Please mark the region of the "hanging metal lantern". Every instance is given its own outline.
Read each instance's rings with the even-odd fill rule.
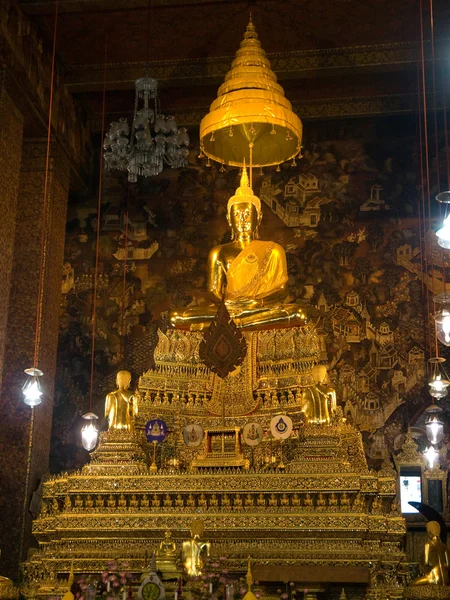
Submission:
[[[431,444],[439,444],[444,438],[444,423],[442,420],[442,409],[439,407],[433,404],[426,409],[425,412],[427,414],[425,422],[425,426],[427,437]]]
[[[42,391],[40,383],[39,378],[43,376],[43,372],[39,369],[35,367],[25,369],[25,372],[28,376],[26,381],[22,389],[24,396],[24,403],[31,407],[39,405],[42,401],[41,397],[43,392]]]
[[[86,419],[86,424],[82,427],[81,432],[82,444],[85,449],[90,452],[96,447],[98,440],[98,429],[97,424],[98,416],[91,412],[89,412],[82,416],[83,419]]]
[[[277,83],[277,79],[262,48],[254,26],[250,18],[244,38],[224,82],[219,89],[217,99],[211,104],[210,111],[202,120],[200,126],[200,141],[201,149],[206,156],[220,163],[235,166],[251,165],[256,167],[276,165],[292,159],[301,152],[302,124],[298,117],[292,110],[292,105],[285,97],[283,88]]]
[[[447,378],[446,372],[443,366],[445,359],[441,357],[434,357],[428,360],[432,367],[432,374],[429,383],[429,392],[432,397],[438,399],[445,397],[448,393],[448,389],[450,382]]]

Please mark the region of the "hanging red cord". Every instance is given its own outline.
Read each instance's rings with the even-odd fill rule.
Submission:
[[[427,103],[426,92],[425,60],[424,39],[423,1],[419,0],[420,22],[421,61],[422,90],[423,106],[424,146],[425,144],[425,179],[427,194],[428,222],[426,229],[428,233],[431,229],[431,224],[432,220],[431,213],[430,182],[429,150],[428,141]],[[435,289],[432,242],[430,238],[430,242],[427,244],[425,239],[425,251],[429,253],[429,257],[432,270],[432,290]],[[438,356],[438,344],[437,335],[435,335],[435,355]],[[436,316],[436,305],[433,299],[433,315]],[[429,342],[430,348],[430,357],[431,355],[431,329],[429,326],[430,336]],[[428,277],[428,268],[427,266],[426,277]],[[427,300],[428,302],[428,293]]]
[[[98,200],[97,207],[97,222],[96,243],[95,266],[94,278],[93,295],[92,322],[91,357],[90,389],[89,398],[90,411],[92,411],[93,403],[93,389],[94,371],[95,349],[96,321],[97,297],[98,275],[99,253],[99,244],[101,221],[101,209],[103,174],[103,142],[105,135],[105,117],[106,95],[106,77],[107,51],[108,35],[106,31],[105,35],[104,54],[104,75],[103,86],[102,109],[102,121],[100,145],[99,174]]]
[[[125,366],[125,307],[126,285],[127,260],[128,258],[128,239],[129,217],[129,187],[127,191],[127,196],[125,216],[125,233],[124,250],[125,248],[123,267],[122,295],[121,306],[121,361],[124,368]]]
[[[59,4],[59,0],[56,0],[55,7],[55,13],[53,38],[50,87],[49,102],[49,111],[47,127],[47,140],[46,157],[43,204],[41,231],[40,260],[38,288],[36,314],[36,324],[34,354],[34,367],[38,368],[41,332],[43,309],[43,299],[46,259],[46,240],[49,206],[48,191],[49,171],[52,121],[54,92],[55,67],[57,28]]]
[[[434,23],[433,0],[429,0],[430,20],[430,26],[431,48],[432,59],[431,63],[432,69],[432,86],[433,102],[434,124],[435,147],[436,161],[436,168],[437,186],[438,192],[440,189],[440,175],[439,154],[438,131],[437,118],[436,95],[435,50]]]

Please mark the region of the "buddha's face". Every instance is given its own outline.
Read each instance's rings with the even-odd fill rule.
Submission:
[[[259,223],[259,216],[256,208],[251,202],[245,202],[241,203],[232,204],[228,218],[231,227],[236,234],[240,234],[245,233],[249,234],[255,231]]]

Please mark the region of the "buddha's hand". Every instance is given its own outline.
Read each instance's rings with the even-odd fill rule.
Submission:
[[[241,298],[235,301],[231,300],[226,301],[227,308],[232,310],[241,309],[247,309],[256,307],[261,306],[261,302],[251,298]]]

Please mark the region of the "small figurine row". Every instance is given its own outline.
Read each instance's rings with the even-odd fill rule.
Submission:
[[[61,501],[54,497],[51,504],[44,500],[40,513],[42,517],[62,511],[73,511],[98,508],[114,509],[185,508],[202,508],[207,509],[253,507],[303,507],[330,508],[337,507],[365,511],[370,508],[371,513],[399,513],[398,502],[391,497],[365,496],[359,493],[334,493],[302,494],[285,493],[257,494],[206,494],[202,493],[198,495],[188,494],[172,496],[168,494],[139,495],[111,494],[83,495],[77,494],[74,499],[68,495]]]

